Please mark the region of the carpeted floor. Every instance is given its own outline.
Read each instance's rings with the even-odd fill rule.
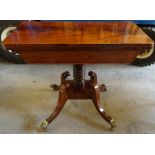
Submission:
[[[108,85],[108,92],[101,94],[101,101],[107,112],[109,114],[117,121],[118,127],[111,131],[109,125],[98,114],[91,101],[81,100],[68,100],[61,114],[49,125],[46,133],[107,133],[111,134],[118,133],[155,133],[155,65],[141,68],[128,65],[117,65],[113,64],[107,65],[102,65],[86,65],[86,71],[91,70],[97,72],[99,83],[104,83]],[[1,60],[0,67],[0,133],[43,133],[40,129],[40,124],[53,110],[57,102],[58,92],[51,91],[50,84],[55,83],[59,84],[61,73],[66,70],[70,71],[72,73],[72,65],[20,65],[8,63]]]

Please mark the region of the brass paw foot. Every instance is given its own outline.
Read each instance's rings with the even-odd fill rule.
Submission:
[[[41,123],[41,125],[40,126],[42,130],[46,131],[47,127],[49,123],[45,120]]]
[[[117,128],[117,124],[113,118],[110,122],[111,126],[111,129],[115,128],[116,126]]]
[[[50,87],[51,88],[55,91],[58,91],[60,88],[61,87],[55,84],[51,84]]]

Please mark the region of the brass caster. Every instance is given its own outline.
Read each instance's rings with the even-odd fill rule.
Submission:
[[[55,84],[51,84],[50,87],[51,88],[55,91],[58,91],[60,88],[61,87]]]
[[[40,126],[42,130],[46,131],[47,127],[49,123],[45,120],[41,123],[41,125]]]
[[[117,127],[117,124],[113,118],[110,122],[111,126],[111,130],[116,127]]]

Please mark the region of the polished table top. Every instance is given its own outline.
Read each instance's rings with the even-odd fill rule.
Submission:
[[[10,34],[4,41],[4,45],[7,49],[11,49],[17,51],[25,59],[30,63],[41,62],[42,64],[44,57],[45,63],[52,63],[85,63],[104,63],[108,62],[103,57],[103,51],[112,56],[112,52],[117,51],[120,55],[124,52],[129,52],[125,54],[128,55],[130,51],[133,60],[133,51],[135,51],[134,58],[137,54],[142,52],[146,49],[151,48],[154,43],[137,25],[131,22],[46,22],[24,21],[26,22],[21,22],[17,29]],[[52,53],[49,51],[55,51],[54,55],[51,56],[55,58],[53,61],[46,56]],[[66,57],[72,56],[72,62],[69,57],[69,59],[65,61],[61,59],[65,57],[63,51],[66,51]],[[96,56],[92,53],[94,52],[98,53],[99,60],[95,60],[90,58],[91,57]],[[82,57],[86,57],[84,59],[78,58],[77,60],[73,58],[78,55],[77,50]],[[122,57],[120,62],[127,62],[131,61],[131,58],[126,59]],[[110,61],[119,62],[118,58],[114,59]],[[36,55],[36,59],[35,61],[35,56],[27,56],[31,54],[30,53]],[[70,53],[72,52],[76,53],[75,55]],[[58,61],[60,57],[61,61]],[[85,54],[82,56],[83,52]],[[110,56],[107,58],[110,59]],[[41,56],[37,56],[38,54]]]

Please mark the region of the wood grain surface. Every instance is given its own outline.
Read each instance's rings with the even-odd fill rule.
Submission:
[[[154,43],[137,25],[131,22],[33,22],[25,21],[20,24],[18,28],[14,31],[5,39],[3,43],[6,48],[18,52],[25,61],[29,63],[128,63],[134,60],[138,53],[142,53],[146,49],[151,48]]]

